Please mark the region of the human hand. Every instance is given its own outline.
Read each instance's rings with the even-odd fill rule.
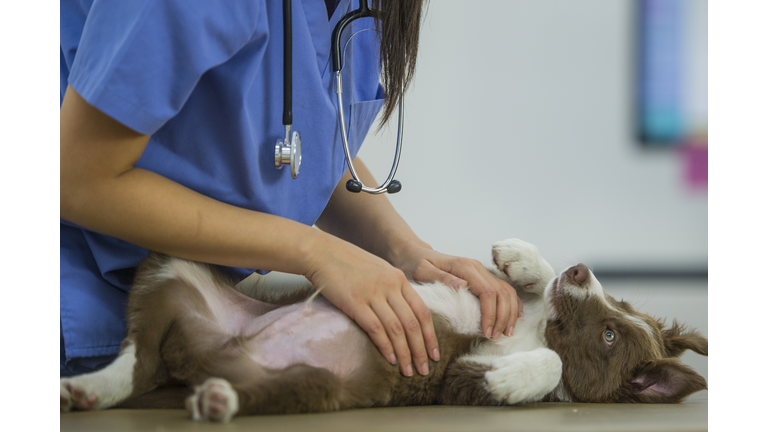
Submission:
[[[306,276],[325,297],[357,323],[370,337],[381,353],[392,364],[399,363],[402,375],[411,376],[414,370],[423,375],[429,374],[428,357],[439,361],[439,349],[430,311],[408,281],[404,273],[384,260],[340,239],[328,236],[311,259]]]
[[[481,328],[487,337],[499,338],[501,334],[512,336],[517,319],[523,314],[523,307],[515,289],[506,282],[492,275],[479,261],[465,258],[446,255],[436,251],[427,246],[417,245],[404,249],[398,253],[398,257],[394,264],[413,280],[420,282],[439,282],[457,289],[468,286],[470,291],[480,298],[481,312]]]

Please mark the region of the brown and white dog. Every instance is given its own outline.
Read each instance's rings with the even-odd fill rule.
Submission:
[[[667,329],[661,321],[634,310],[628,303],[611,298],[583,263],[569,268],[557,276],[535,247],[516,238],[496,243],[493,248],[494,267],[488,270],[516,288],[525,308],[512,336],[487,340],[481,333],[479,300],[466,289],[456,291],[438,283],[414,286],[432,312],[441,351],[441,360],[431,363],[429,375],[405,377],[381,356],[367,335],[353,321],[320,296],[282,307],[243,296],[212,266],[154,254],[139,267],[128,306],[128,333],[117,360],[101,371],[60,380],[61,411],[109,408],[170,382],[183,382],[195,388],[185,403],[193,419],[227,422],[235,415],[316,412],[365,407],[439,404],[462,405],[500,405],[535,401],[636,402],[665,403],[678,402],[694,392],[708,388],[705,379],[676,359],[686,348],[707,356],[708,340],[693,331],[686,331],[676,322]]]

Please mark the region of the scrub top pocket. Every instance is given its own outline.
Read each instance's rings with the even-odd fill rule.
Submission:
[[[370,129],[372,124],[375,120],[384,103],[384,98],[358,102],[351,104],[350,109],[350,120],[348,130],[348,138],[350,147],[350,151],[354,159]]]

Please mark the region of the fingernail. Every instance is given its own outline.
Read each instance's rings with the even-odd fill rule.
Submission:
[[[411,377],[413,374],[412,366],[409,363],[406,367],[405,374],[406,376]]]
[[[501,334],[501,332],[500,331],[496,331],[496,332],[493,337],[495,339],[496,339],[500,338]]]
[[[439,361],[440,359],[439,350],[436,348],[432,350],[432,359],[436,361]]]
[[[484,333],[486,337],[491,337],[492,331],[492,326],[491,328],[490,326],[486,328],[485,333]]]
[[[515,326],[510,326],[508,330],[508,335],[511,336],[513,335],[514,327]]]
[[[429,369],[427,363],[424,363],[418,368],[420,375],[424,376],[429,374]]]
[[[523,316],[523,309],[520,309],[518,314],[518,318],[522,318]]]
[[[391,365],[392,364],[396,364],[396,358],[394,354],[392,352],[387,358]]]

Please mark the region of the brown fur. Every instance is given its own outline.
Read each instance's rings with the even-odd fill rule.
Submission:
[[[448,323],[437,314],[433,317],[441,348],[441,361],[431,361],[429,374],[425,376],[415,375],[409,378],[401,375],[398,367],[385,361],[371,341],[368,346],[370,362],[364,372],[345,382],[326,370],[304,365],[296,365],[280,370],[271,370],[262,378],[248,381],[239,376],[244,368],[256,367],[250,360],[238,365],[225,368],[235,372],[225,377],[232,383],[240,402],[239,414],[282,414],[332,411],[342,409],[385,406],[426,405],[439,403],[444,394],[445,370],[461,355],[467,353],[477,337],[456,334],[449,331]]]
[[[239,407],[237,415],[304,413],[368,407],[441,404],[462,405],[498,405],[503,404],[486,389],[486,374],[491,366],[460,359],[488,340],[480,335],[457,334],[444,316],[432,314],[441,352],[441,361],[431,361],[428,376],[403,377],[397,366],[388,363],[369,339],[366,347],[368,364],[355,375],[344,380],[324,369],[298,364],[278,370],[264,368],[253,361],[244,348],[247,342],[244,335],[233,336],[212,325],[214,316],[198,288],[178,279],[158,277],[171,258],[153,254],[139,268],[129,302],[128,313],[128,335],[122,348],[135,345],[137,361],[133,371],[133,392],[121,407],[178,407],[188,392],[177,385],[198,386],[211,376],[228,380],[238,397]],[[707,388],[704,379],[675,358],[688,348],[706,356],[708,340],[676,323],[666,329],[661,321],[635,311],[629,304],[605,297],[611,308],[597,298],[576,299],[568,295],[559,295],[554,303],[559,318],[547,322],[545,336],[548,347],[557,353],[563,364],[560,386],[543,400],[558,400],[563,392],[570,400],[582,402],[678,402],[691,393]],[[278,307],[249,300],[233,289],[226,277],[211,266],[201,265],[213,274],[219,295],[229,296],[234,307],[258,308],[250,311],[255,316]],[[627,318],[626,313],[644,321],[651,329],[650,334]],[[606,328],[616,333],[616,341],[610,346],[603,338]]]
[[[671,328],[664,329],[664,323],[636,311],[627,302],[617,301],[605,293],[607,301],[615,310],[607,307],[598,298],[577,299],[561,293],[554,302],[559,318],[547,323],[545,334],[548,346],[560,356],[563,362],[562,387],[572,400],[580,402],[638,402],[671,403],[678,402],[690,394],[707,388],[706,381],[694,371],[674,358],[678,356],[686,349],[691,349],[702,355],[707,355],[707,340],[697,333],[687,331],[675,321]],[[643,320],[652,329],[650,334],[625,317],[624,313]],[[606,330],[612,331],[616,338],[612,346],[605,342],[604,335]]]
[[[445,374],[459,356],[468,353],[472,345],[486,339],[481,336],[460,335],[450,330],[450,324],[440,315],[432,315],[441,350],[441,361],[430,363],[430,373],[426,376],[403,377],[397,367],[386,362],[372,342],[368,343],[370,363],[365,371],[345,382],[326,370],[304,365],[294,365],[281,370],[268,370],[254,363],[241,348],[243,344],[242,336],[230,336],[210,327],[196,315],[213,318],[204,299],[196,288],[178,280],[156,279],[156,275],[169,258],[161,255],[153,255],[142,264],[138,271],[128,308],[129,332],[123,347],[134,343],[138,360],[133,370],[133,398],[170,382],[181,382],[192,386],[199,385],[209,377],[219,377],[228,380],[239,396],[239,415],[317,412],[359,407],[437,404],[446,399],[445,391],[453,392],[458,385],[452,381],[465,379],[457,374]],[[151,406],[153,402],[166,405],[178,405],[179,392],[171,392],[167,398],[144,398],[141,407]],[[218,278],[225,280],[224,276],[211,269]],[[483,386],[480,379],[474,385]]]
[[[446,381],[440,404],[453,405],[470,406],[474,405],[487,406],[501,405],[503,403],[493,397],[485,388],[486,383],[485,374],[490,368],[488,366],[469,361],[458,361],[451,365],[446,374]]]

